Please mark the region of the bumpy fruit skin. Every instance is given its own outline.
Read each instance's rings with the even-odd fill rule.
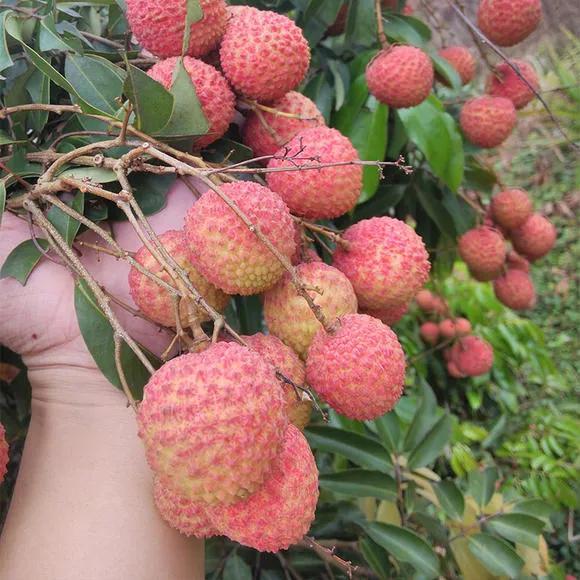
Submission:
[[[399,322],[407,313],[409,308],[409,304],[404,304],[402,305],[390,308],[389,307],[376,310],[367,310],[361,311],[362,314],[366,314],[380,320],[386,325],[391,326]]]
[[[301,387],[305,382],[305,367],[303,363],[292,349],[286,345],[274,335],[266,335],[258,333],[253,335],[242,337],[251,349],[255,351],[274,366],[296,385]],[[286,408],[290,422],[303,431],[309,421],[312,408],[311,402],[300,397],[292,385],[281,383],[286,401]]]
[[[127,19],[132,32],[143,47],[155,55],[162,58],[181,56],[186,17],[187,4],[185,0],[127,0]],[[188,55],[196,57],[204,56],[217,46],[225,30],[227,17],[227,8],[224,0],[201,0],[200,4],[203,11],[203,18],[199,21],[192,24],[191,28]]]
[[[289,275],[287,273],[276,286],[265,293],[263,307],[265,320],[270,332],[292,348],[301,356],[305,356],[314,336],[321,327],[305,300],[297,293]],[[309,287],[317,288],[321,293],[309,290],[310,295],[331,324],[342,315],[356,313],[358,306],[357,299],[353,288],[347,277],[337,269],[320,262],[302,263],[297,268],[297,273],[305,284]]]
[[[342,237],[349,243],[348,248],[339,246],[333,255],[333,265],[343,272],[351,282],[355,290],[361,308],[370,309],[394,308],[409,303],[427,281],[430,269],[428,255],[422,239],[415,231],[402,221],[387,217],[378,217],[361,221],[347,229]]]
[[[463,107],[460,114],[460,124],[465,137],[473,144],[483,148],[494,148],[501,144],[510,136],[517,122],[516,110],[512,102],[508,99],[500,97],[480,96],[469,100]]]
[[[209,281],[229,294],[249,295],[262,292],[273,286],[283,274],[284,269],[281,263],[214,191],[209,190],[191,207],[186,216],[184,229],[192,252],[194,265]],[[221,186],[221,190],[235,202],[238,206],[284,256],[290,260],[296,249],[294,223],[287,207],[278,195],[257,183],[240,181]]]
[[[430,345],[434,345],[438,343],[440,336],[440,332],[439,325],[433,322],[426,322],[421,325],[420,330],[420,335],[423,341]]]
[[[255,352],[237,344],[221,342],[200,353],[183,355],[168,362],[153,374],[144,391],[144,397],[138,412],[139,435],[145,444],[147,460],[162,485],[190,500],[209,503],[232,503],[246,497],[261,487],[282,444],[288,421],[283,393],[271,365]]]
[[[479,280],[483,281],[493,279],[500,275],[502,269],[506,258],[506,251],[505,242],[503,236],[496,230],[486,226],[482,226],[468,231],[459,239],[458,248],[460,256],[469,268],[471,273]]]
[[[219,534],[211,522],[207,512],[207,504],[190,500],[174,492],[161,484],[159,480],[155,478],[154,487],[154,500],[157,508],[161,516],[170,526],[186,536],[193,536],[199,538],[208,538]]]
[[[405,376],[405,356],[396,335],[392,330],[377,319],[361,314],[342,316],[337,330],[331,334],[321,329],[316,335],[309,349],[306,368],[308,384],[337,412],[349,418],[359,420],[372,420],[391,410],[402,395]]]
[[[497,225],[506,230],[510,230],[518,227],[527,221],[533,212],[533,204],[528,194],[524,190],[513,188],[503,191],[493,196],[490,206],[492,218]]]
[[[481,0],[478,12],[478,25],[480,29],[491,41],[500,46],[505,47],[514,46],[530,35],[538,26],[542,17],[542,11],[541,0]]]
[[[212,509],[212,518],[221,533],[233,540],[260,551],[275,552],[285,549],[301,540],[308,531],[313,521],[318,497],[318,472],[314,457],[304,436],[295,426],[289,425],[280,453],[276,458],[270,475],[258,491],[246,499],[228,506],[218,506]]]
[[[265,111],[250,112],[246,119],[242,132],[243,142],[252,149],[256,157],[273,155],[285,145],[302,130],[318,126],[325,125],[324,118],[314,102],[307,97],[292,90],[281,99],[269,105],[278,111],[295,115],[301,118],[292,118]]]
[[[355,205],[362,190],[363,168],[359,165],[345,165],[300,171],[273,172],[267,174],[267,182],[270,188],[281,196],[293,213],[311,219],[328,219],[338,217],[351,210]],[[320,126],[301,131],[284,147],[277,152],[276,157],[269,161],[268,168],[288,168],[340,162],[350,162],[359,160],[358,153],[348,138],[335,129]]]
[[[469,320],[463,318],[459,318],[455,320],[455,325],[456,335],[460,337],[464,336],[468,336],[472,331],[472,326]]]
[[[7,467],[9,459],[9,447],[5,435],[5,430],[2,424],[0,424],[0,483],[2,483],[7,472]]]
[[[183,57],[184,66],[190,77],[203,112],[209,124],[208,133],[196,140],[195,147],[199,149],[203,148],[220,138],[225,134],[235,115],[235,97],[226,80],[220,72],[210,65],[200,60],[190,57]],[[158,62],[148,71],[148,75],[168,89],[172,86],[174,71],[179,59],[175,57]]]
[[[366,72],[366,78],[370,93],[381,102],[395,108],[406,108],[416,106],[423,102],[430,94],[434,80],[434,71],[432,62],[429,56],[420,49],[410,46],[394,46],[379,53],[369,65]]]
[[[300,84],[306,75],[310,61],[310,51],[309,46],[299,27],[286,16],[272,12],[246,7],[229,20],[220,48],[220,60],[224,73],[236,91],[247,97],[264,102],[270,102],[281,98]]]
[[[442,337],[446,339],[454,338],[457,333],[455,323],[452,319],[447,319],[439,322],[439,330]]]
[[[485,374],[490,371],[493,365],[493,349],[489,343],[482,338],[471,335],[460,339],[451,349],[451,357],[450,361],[454,363],[459,372],[463,375],[471,377],[479,376]]]
[[[521,109],[528,105],[535,97],[534,93],[526,84],[506,62],[502,62],[496,66],[496,74],[492,73],[488,76],[486,91],[492,96],[507,98],[512,101],[516,109]],[[540,90],[540,84],[538,76],[532,65],[525,61],[521,60],[512,60],[511,62],[518,67],[523,77],[538,91]]]
[[[176,323],[173,301],[170,293],[132,266],[129,275],[129,287],[131,295],[135,303],[144,314],[159,324],[169,327],[174,327]],[[159,236],[159,240],[176,262],[187,274],[193,285],[210,305],[218,311],[223,313],[229,301],[229,296],[208,282],[195,268],[192,263],[192,256],[184,232],[175,230],[170,230]],[[165,282],[171,284],[171,279],[169,275],[144,245],[134,256],[136,261]],[[199,322],[209,321],[210,317],[202,308],[194,307],[193,316],[197,317]],[[184,302],[180,306],[180,318],[183,326],[189,326],[189,315]]]
[[[525,258],[514,251],[510,250],[507,256],[507,265],[508,269],[519,270],[528,273],[531,269],[531,265],[529,261]]]
[[[536,305],[536,294],[534,285],[528,273],[518,270],[513,269],[507,271],[504,275],[494,281],[494,291],[497,298],[500,302],[509,308],[514,310],[521,311],[531,309]]]
[[[476,61],[469,49],[463,46],[451,46],[439,50],[439,55],[450,63],[458,73],[463,85],[467,84],[473,80],[475,76],[477,66]]]
[[[539,214],[534,214],[527,219],[525,223],[510,232],[510,236],[514,249],[520,254],[532,262],[538,260],[546,255],[551,251],[555,244],[557,236],[557,231],[554,225],[546,218]]]

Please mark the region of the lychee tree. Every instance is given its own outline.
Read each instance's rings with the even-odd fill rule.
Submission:
[[[458,255],[477,281],[492,282],[499,301],[517,311],[536,303],[529,265],[551,251],[557,232],[516,183],[506,187],[484,160],[481,148],[499,147],[516,127],[518,110],[539,96],[537,75],[529,63],[504,59],[500,46],[515,45],[534,31],[542,14],[539,0],[482,0],[477,20],[465,14],[458,1],[440,2],[459,14],[479,47],[441,46],[430,28],[439,20],[426,6],[420,15],[404,2],[312,0],[230,2],[219,0],[84,2],[78,8],[31,0],[0,11],[0,67],[2,75],[0,207],[5,219],[29,221],[31,236],[7,255],[0,276],[12,284],[33,284],[36,264],[47,259],[67,266],[76,281],[74,303],[79,330],[99,370],[128,397],[152,472],[152,498],[168,525],[189,536],[209,538],[206,570],[211,578],[270,578],[336,576],[473,578],[546,576],[551,565],[543,537],[551,508],[537,499],[503,489],[491,444],[460,459],[465,433],[461,419],[476,417],[462,412],[463,397],[493,371],[495,343],[477,334],[481,325],[469,307],[446,296]],[[88,265],[91,257],[127,262],[131,305],[114,295]],[[189,206],[178,227],[159,232],[155,219],[178,186],[192,193]],[[167,339],[163,349],[147,350],[123,321],[123,312],[155,326]],[[111,223],[130,226],[138,243],[136,251],[120,244]],[[487,64],[486,93],[478,94],[471,82]],[[6,462],[4,431],[0,426],[0,474]],[[493,402],[491,415],[505,411],[506,401]],[[498,59],[495,67],[484,51],[486,41]]]

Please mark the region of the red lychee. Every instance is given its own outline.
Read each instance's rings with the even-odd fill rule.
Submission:
[[[451,350],[451,356],[450,361],[454,363],[459,372],[463,375],[473,377],[485,374],[490,371],[493,365],[493,349],[489,343],[482,338],[471,335],[460,339],[454,345]]]
[[[9,459],[9,447],[6,438],[5,430],[4,426],[0,423],[0,483],[2,483],[7,472],[7,467]]]
[[[512,188],[503,191],[493,196],[490,206],[491,214],[493,221],[505,230],[510,230],[518,227],[524,223],[533,213],[533,204],[527,192],[521,189]]]
[[[424,289],[419,291],[415,297],[415,301],[420,309],[425,312],[429,312],[433,310],[432,309],[434,297],[433,293],[428,290]]]
[[[213,190],[209,190],[191,207],[186,216],[184,229],[192,252],[194,265],[209,281],[229,294],[239,294],[246,295],[260,293],[273,286],[283,274],[284,268],[280,262],[258,238]],[[294,223],[287,207],[280,197],[267,188],[252,182],[241,181],[220,186],[221,191],[234,201],[250,220],[267,237],[280,253],[290,260],[296,249],[294,238]]]
[[[294,349],[301,357],[305,356],[314,336],[322,326],[313,314],[307,303],[297,292],[292,282],[290,275],[286,274],[275,287],[264,294],[264,317],[270,332]],[[331,325],[338,317],[357,312],[357,300],[353,287],[345,275],[335,268],[320,262],[313,262],[300,264],[296,270],[303,283],[309,288],[308,292]]]
[[[467,376],[461,372],[457,366],[453,361],[448,361],[446,366],[448,374],[453,378],[458,379],[464,378]]]
[[[525,257],[521,256],[514,251],[510,250],[507,256],[507,265],[509,269],[518,270],[525,272],[530,272],[531,266],[529,261]]]
[[[493,279],[500,275],[506,259],[506,250],[504,238],[497,230],[484,226],[482,226],[468,231],[459,239],[458,248],[460,256],[469,268],[471,273],[479,280],[485,281]]]
[[[485,36],[494,43],[503,47],[508,47],[519,43],[531,34],[537,27],[542,17],[542,9],[541,0],[481,0],[478,12],[478,26]]]
[[[510,136],[517,122],[516,110],[512,102],[506,98],[486,96],[480,96],[469,100],[463,107],[460,114],[460,125],[465,136],[472,144],[485,148],[491,148],[496,147],[502,143]]]
[[[486,90],[491,96],[507,98],[512,101],[516,109],[522,109],[534,99],[534,92],[529,87],[516,73],[508,63],[502,62],[495,67],[495,74],[491,72],[488,77]],[[517,67],[521,74],[536,91],[540,91],[540,84],[538,76],[532,65],[525,61],[515,59],[510,62]]]
[[[229,20],[220,48],[220,59],[224,73],[236,91],[246,97],[263,102],[270,102],[281,98],[300,84],[304,78],[308,69],[310,60],[310,51],[309,46],[300,28],[290,19],[282,14],[246,7]]]
[[[208,133],[196,140],[195,147],[201,149],[220,138],[224,135],[233,119],[235,114],[235,97],[226,80],[220,72],[210,65],[200,60],[190,57],[184,57],[183,64],[190,77],[203,112],[209,124]],[[148,71],[148,75],[168,89],[172,86],[174,72],[179,59],[174,57],[158,62]]]
[[[311,219],[324,219],[338,217],[351,210],[355,205],[361,193],[363,172],[361,166],[356,164],[347,164],[359,160],[358,153],[348,138],[335,129],[321,126],[301,131],[269,161],[268,168],[275,171],[267,174],[267,182],[270,188],[281,196],[293,213]],[[311,167],[331,163],[347,163],[343,165],[318,169],[295,170],[300,167]]]
[[[279,112],[295,116],[291,117],[262,110],[253,111],[249,113],[244,124],[242,134],[244,143],[253,150],[255,156],[259,157],[273,155],[285,145],[302,130],[326,124],[324,118],[313,101],[307,97],[292,90],[281,99],[271,104],[271,108]]]
[[[346,230],[342,238],[348,243],[348,247],[338,246],[333,257],[333,264],[346,275],[353,285],[361,308],[372,310],[397,307],[409,303],[427,281],[430,269],[428,254],[422,239],[414,230],[402,221],[387,217],[377,217],[361,221]]]
[[[402,304],[402,305],[390,308],[389,307],[376,310],[367,310],[361,311],[362,314],[366,314],[380,320],[386,325],[391,326],[399,322],[404,316],[408,312],[409,306],[408,304]]]
[[[455,337],[457,333],[455,323],[452,319],[445,319],[439,323],[439,331],[442,337],[446,339],[450,339]]]
[[[331,334],[321,329],[315,337],[308,352],[307,363],[307,382],[337,412],[351,419],[364,420],[372,420],[391,410],[399,399],[403,391],[405,375],[405,356],[396,335],[392,330],[377,319],[361,314],[345,315],[340,319],[338,328]]]
[[[509,308],[517,311],[532,309],[536,303],[536,294],[534,285],[528,273],[515,269],[511,269],[494,281],[494,291],[497,298],[500,302]]]
[[[127,18],[131,30],[141,45],[156,56],[163,58],[180,56],[182,52],[183,39],[187,14],[187,2],[183,0],[126,0]],[[201,0],[200,5],[203,11],[203,18],[191,25],[189,43],[187,54],[196,57],[204,56],[217,46],[225,30],[227,17],[227,8],[224,0]]]
[[[434,79],[434,71],[432,61],[426,53],[416,47],[399,45],[391,47],[379,53],[370,63],[366,72],[366,78],[370,93],[380,101],[394,108],[404,108],[416,106],[423,102],[430,94]]]
[[[458,337],[466,336],[472,333],[472,326],[469,320],[465,318],[457,318],[455,321],[455,330]]]
[[[217,506],[211,510],[212,520],[221,533],[233,540],[260,551],[275,552],[286,549],[291,545],[299,542],[308,531],[314,518],[318,495],[318,472],[313,454],[303,434],[291,424],[287,430],[280,453],[274,461],[271,473],[261,488],[245,500],[226,506]]]
[[[475,58],[467,47],[461,46],[451,46],[439,50],[439,55],[450,63],[458,73],[463,85],[465,85],[472,81],[475,76],[477,66]]]
[[[553,224],[545,217],[539,214],[533,214],[520,226],[510,232],[510,237],[515,250],[520,254],[532,262],[538,260],[546,255],[551,251],[555,244],[557,236],[557,231]]]
[[[144,397],[138,412],[139,435],[145,444],[147,460],[162,485],[190,500],[209,503],[230,503],[246,497],[262,486],[280,449],[288,423],[283,393],[272,366],[254,351],[234,343],[220,342],[199,353],[183,355],[163,365],[151,378],[144,390]]]
[[[423,341],[432,346],[436,345],[439,341],[440,336],[440,332],[439,325],[433,322],[426,322],[421,325],[420,330],[420,335]]]

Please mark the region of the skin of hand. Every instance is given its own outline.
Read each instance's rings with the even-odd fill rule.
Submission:
[[[0,343],[22,355],[32,387],[32,417],[13,498],[0,542],[0,578],[15,580],[119,580],[195,580],[204,578],[203,542],[186,538],[170,528],[157,513],[152,496],[152,475],[146,463],[142,444],[138,437],[134,412],[127,406],[126,397],[103,377],[86,348],[77,323],[73,300],[74,280],[65,267],[43,258],[23,287],[14,279],[0,279]],[[111,293],[132,306],[127,279],[130,265],[111,256],[82,247],[81,259],[90,272]],[[168,192],[165,208],[148,219],[158,235],[170,229],[181,229],[186,211],[196,199],[189,187],[179,181]],[[168,333],[112,304],[121,323],[136,340],[157,354],[163,353],[169,342]],[[27,221],[5,212],[0,229],[0,265],[19,243],[31,237]],[[119,244],[129,251],[136,251],[142,244],[128,222],[117,222],[110,225]],[[84,241],[106,245],[90,232],[80,236]]]

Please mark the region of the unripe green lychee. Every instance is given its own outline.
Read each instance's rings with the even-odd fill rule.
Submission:
[[[493,365],[493,349],[489,343],[482,338],[471,335],[460,339],[454,345],[451,350],[451,356],[450,361],[454,363],[459,372],[463,375],[471,377],[479,376],[485,374],[490,371]]]
[[[270,332],[294,349],[301,357],[305,356],[314,336],[322,326],[313,314],[304,298],[299,296],[292,282],[290,275],[286,274],[278,284],[264,295],[264,317]],[[296,270],[303,283],[309,288],[309,293],[331,325],[338,317],[356,312],[358,307],[356,296],[353,287],[345,275],[335,268],[320,262],[313,262],[300,264]]]
[[[379,320],[363,314],[344,315],[339,321],[338,328],[331,334],[322,329],[316,334],[309,349],[306,366],[308,384],[337,412],[349,418],[359,420],[372,420],[391,410],[402,395],[405,376],[405,356],[395,333]]]
[[[495,67],[495,72],[488,75],[486,91],[491,95],[497,97],[504,97],[510,99],[513,103],[516,109],[522,109],[535,98],[534,92],[529,87],[516,73],[508,63],[502,62]],[[540,91],[540,85],[538,76],[532,65],[525,61],[515,59],[510,62],[517,67],[521,74],[536,91]]]
[[[472,144],[485,148],[494,148],[504,142],[511,134],[517,122],[516,110],[512,102],[508,99],[500,97],[480,96],[469,100],[463,107],[460,114],[460,125],[465,136]]]
[[[7,472],[7,467],[9,459],[9,447],[6,438],[5,430],[4,426],[0,423],[0,483],[2,483]]]
[[[533,214],[520,226],[510,232],[510,238],[514,247],[517,252],[532,262],[538,260],[546,255],[551,251],[555,244],[557,236],[557,231],[553,224],[546,218],[540,214]]]
[[[416,106],[423,102],[430,94],[434,79],[434,71],[432,61],[426,53],[416,47],[399,45],[390,47],[380,52],[370,63],[366,72],[366,78],[370,93],[381,102],[395,108],[404,108]]]
[[[176,323],[174,304],[170,292],[132,266],[129,275],[129,287],[131,295],[135,303],[146,316],[159,324],[169,327],[174,327]],[[175,230],[170,230],[157,237],[161,243],[179,266],[186,272],[192,284],[212,307],[220,312],[224,311],[229,301],[230,297],[207,281],[193,266],[191,252],[183,232]],[[172,281],[169,275],[152,255],[146,247],[142,246],[134,257],[136,261],[153,274],[167,283],[171,285]],[[209,321],[210,317],[203,308],[192,305],[192,312],[188,310],[186,303],[182,301],[180,305],[180,319],[183,326],[188,327],[194,317],[200,322]]]
[[[290,19],[282,14],[246,7],[229,20],[220,48],[220,59],[224,73],[236,91],[246,97],[263,102],[271,102],[281,98],[300,84],[304,78],[308,69],[310,60],[310,51],[309,46],[300,28]]]
[[[328,219],[338,217],[351,210],[355,205],[361,193],[363,172],[362,167],[356,164],[347,164],[359,160],[359,154],[348,138],[335,129],[320,126],[301,131],[269,161],[268,168],[275,171],[267,174],[267,182],[270,188],[281,196],[293,213],[311,219]],[[344,165],[299,171],[298,167],[309,167],[331,163],[348,163]]]
[[[187,2],[183,0],[126,0],[127,12],[127,19],[132,32],[141,45],[156,56],[163,58],[180,56],[182,52],[183,39],[187,14]],[[203,17],[198,21],[191,24],[189,43],[187,54],[196,57],[204,56],[217,46],[225,30],[227,15],[226,4],[224,0],[200,0],[200,6],[203,12]]]
[[[221,533],[233,540],[260,551],[275,552],[286,549],[291,545],[299,542],[308,531],[313,521],[318,497],[318,472],[313,454],[303,434],[294,425],[289,425],[279,454],[275,460],[270,474],[260,489],[246,499],[227,506],[214,506],[211,511],[212,520]]]
[[[497,230],[484,226],[482,226],[468,231],[459,239],[458,248],[460,256],[469,268],[473,276],[482,281],[494,279],[500,275],[506,259],[506,250],[504,238]]]
[[[288,424],[284,396],[272,366],[253,350],[232,343],[220,342],[199,353],[183,355],[168,362],[155,372],[145,387],[143,400],[138,411],[139,434],[145,445],[147,460],[162,485],[190,500],[209,503],[230,503],[246,497],[260,488],[271,470],[272,462],[278,453]]]
[[[528,194],[523,189],[512,188],[503,191],[493,196],[490,206],[492,218],[497,225],[506,230],[510,230],[518,227],[524,223],[533,213],[533,204]]]
[[[519,311],[531,309],[536,305],[536,294],[534,285],[528,273],[515,269],[509,269],[506,273],[494,281],[494,291],[497,298],[504,305],[511,309]]]
[[[436,345],[439,341],[440,336],[440,332],[439,325],[433,322],[426,322],[421,325],[420,330],[420,335],[423,341],[432,346]]]
[[[397,307],[409,303],[427,281],[430,268],[427,252],[422,239],[415,231],[402,221],[387,217],[376,217],[371,219],[361,221],[347,229],[343,236],[348,246],[338,246],[333,257],[333,265],[343,272],[353,285],[361,308],[372,310]]]
[[[519,43],[530,35],[538,26],[542,17],[542,9],[541,0],[481,0],[478,12],[478,25],[483,34],[494,43],[503,47],[509,47]]]
[[[192,252],[194,265],[209,281],[229,294],[247,295],[260,293],[273,286],[285,272],[283,265],[220,197],[215,191],[209,190],[191,207],[186,216],[184,229]],[[296,249],[294,238],[294,224],[288,208],[277,195],[267,188],[252,182],[241,181],[220,186],[221,190],[232,199],[251,221],[267,237],[280,253],[290,260]]]
[[[439,55],[450,63],[457,72],[464,86],[473,80],[475,76],[477,67],[475,58],[467,47],[463,46],[450,46],[439,50]]]

